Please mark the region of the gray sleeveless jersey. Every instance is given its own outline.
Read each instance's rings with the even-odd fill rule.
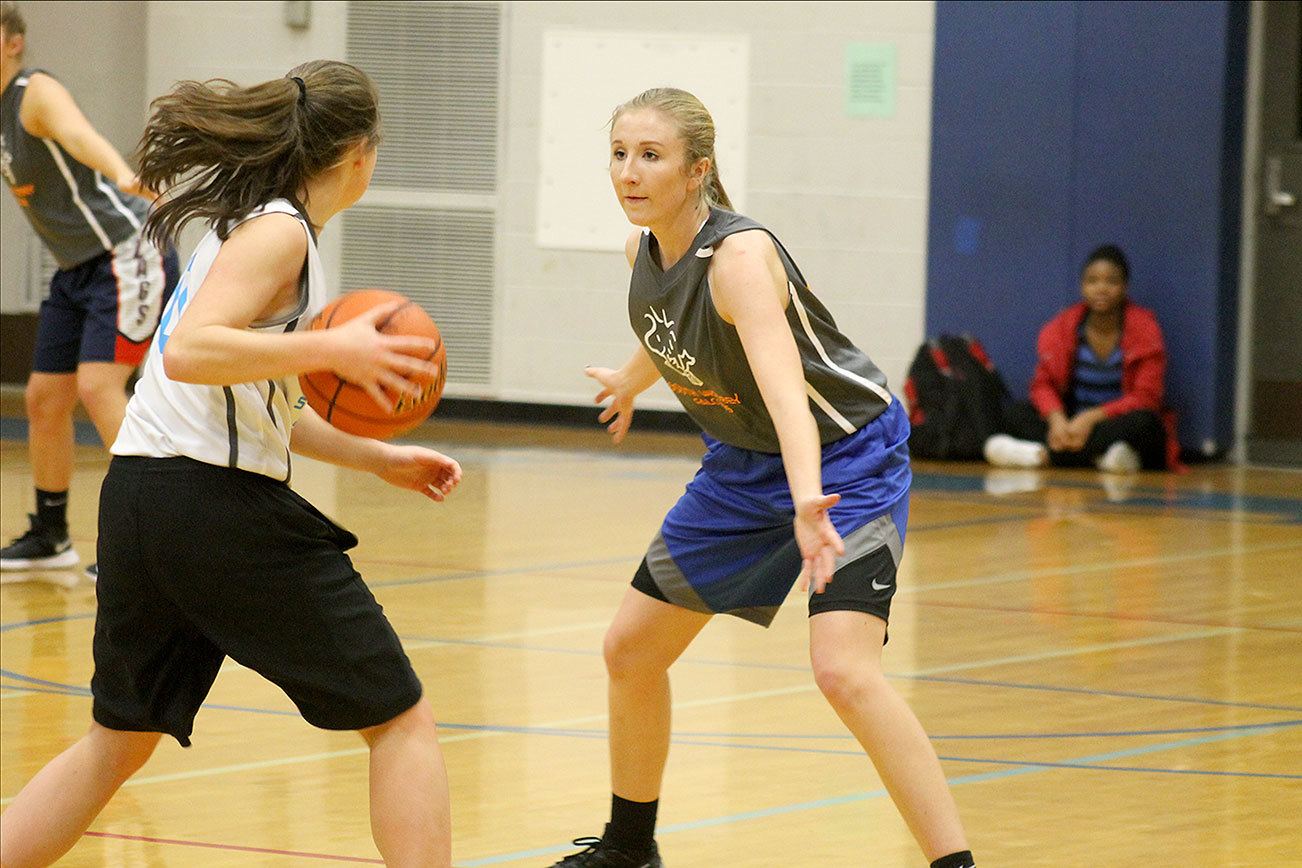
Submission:
[[[630,321],[642,344],[685,409],[709,436],[734,446],[766,453],[781,452],[773,422],[765,405],[735,327],[724,321],[714,307],[707,276],[715,246],[730,234],[764,227],[745,216],[714,208],[686,254],[666,272],[658,265],[655,236],[644,232],[633,268],[629,299]],[[839,332],[830,313],[810,291],[797,266],[770,231],[787,275],[789,299],[785,314],[801,357],[807,393],[823,445],[845,437],[879,416],[893,400],[884,376],[868,357]]]
[[[71,268],[112,249],[141,230],[148,207],[146,200],[123,193],[114,183],[69,155],[56,141],[33,136],[22,127],[19,112],[31,75],[42,70],[21,70],[0,96],[0,170],[19,205],[62,269]]]

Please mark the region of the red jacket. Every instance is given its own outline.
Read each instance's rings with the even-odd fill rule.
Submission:
[[[1183,469],[1179,461],[1179,444],[1176,435],[1174,413],[1164,405],[1164,385],[1167,357],[1161,330],[1153,311],[1128,301],[1124,310],[1120,347],[1122,354],[1122,396],[1100,407],[1109,418],[1140,410],[1149,410],[1161,416],[1167,434],[1166,453],[1168,468],[1176,470]],[[1063,398],[1070,387],[1079,339],[1079,329],[1086,312],[1086,304],[1080,302],[1062,311],[1042,328],[1037,341],[1037,365],[1030,387],[1030,400],[1043,417],[1064,409]]]

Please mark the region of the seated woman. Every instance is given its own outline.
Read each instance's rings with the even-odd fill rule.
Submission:
[[[987,439],[984,450],[987,461],[998,466],[1033,467],[1049,464],[1066,467],[1096,466],[1107,473],[1178,467],[1178,443],[1175,438],[1174,417],[1163,405],[1166,354],[1162,333],[1153,312],[1130,301],[1127,296],[1129,268],[1122,250],[1109,244],[1092,252],[1085,262],[1081,281],[1082,301],[1062,311],[1042,328],[1037,343],[1038,362],[1030,388],[1030,401],[1013,405],[1007,413],[1003,432]]]

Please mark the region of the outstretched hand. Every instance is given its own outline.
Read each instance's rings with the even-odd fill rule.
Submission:
[[[793,523],[797,542],[803,561],[799,584],[801,591],[812,589],[814,593],[822,593],[834,575],[836,558],[845,553],[844,543],[831,521],[828,511],[840,501],[840,494],[828,494],[806,500],[796,505],[796,515]]]
[[[412,445],[398,446],[389,446],[384,465],[375,471],[380,478],[397,487],[415,491],[437,502],[442,502],[461,481],[462,471],[457,461],[431,449]]]
[[[630,390],[624,382],[621,372],[613,369],[589,366],[584,369],[585,375],[597,381],[603,387],[594,398],[594,403],[600,404],[608,398],[612,399],[599,416],[598,421],[603,424],[609,423],[606,428],[612,436],[613,443],[617,445],[622,442],[630,427],[634,411],[635,393]]]

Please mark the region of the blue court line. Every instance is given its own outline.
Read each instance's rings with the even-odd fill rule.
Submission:
[[[1302,725],[1302,720],[1285,720],[1272,722],[1218,726],[1142,730],[1091,731],[1057,733],[1005,733],[949,735],[928,735],[934,741],[1052,740],[1092,738],[1147,737],[1161,735],[1198,734],[1286,728]],[[439,726],[447,729],[586,738],[606,738],[609,730],[596,728],[562,728],[525,725],[475,724],[440,722]],[[712,738],[798,740],[805,741],[854,740],[849,732],[834,734],[786,733],[745,733],[718,731],[675,731],[675,739],[708,739]],[[22,682],[22,685],[3,685],[4,688],[51,694],[86,697],[92,695],[89,688],[36,678],[0,668],[0,676]],[[201,708],[268,715],[299,716],[296,710],[275,709],[205,703]],[[861,750],[848,751],[771,745],[762,747],[771,750],[859,755]],[[713,743],[703,741],[682,741],[686,743],[708,746]],[[743,748],[746,744],[717,744],[717,746]],[[956,761],[977,761],[951,756]],[[1018,762],[1010,760],[998,760],[1002,763]]]
[[[493,570],[466,570],[441,575],[366,582],[370,588],[397,587],[469,579],[483,579],[536,572],[552,572],[596,566],[609,566],[614,565],[631,566],[641,557],[641,553],[637,555],[516,567]]]
[[[1129,730],[1113,730],[1066,732],[964,734],[960,735],[928,734],[932,741],[965,740],[997,741],[1002,740],[1050,740],[1096,738],[1143,737],[1165,735],[1188,735],[1221,732],[1228,732],[1267,727],[1284,728],[1302,725],[1302,718],[1274,722],[1200,727]],[[854,740],[854,736],[848,732],[829,734],[765,733],[745,733],[721,731],[675,731],[675,735],[687,738],[712,738],[841,741]],[[568,733],[577,730],[563,730]]]
[[[1211,699],[1198,697],[1175,696],[1145,693],[1050,685],[1034,685],[1014,682],[946,676],[891,675],[887,677],[897,677],[902,679],[960,684],[970,686],[983,686],[1121,698],[1230,707],[1292,712],[1302,712],[1302,706],[1243,702]]]
[[[907,680],[962,684],[969,686],[988,686],[1012,689],[1032,690],[1139,699],[1279,711],[1302,712],[1302,706],[1253,703],[1119,691],[1051,685],[1040,685],[979,679],[886,672],[886,677]],[[404,642],[421,642],[562,654],[593,657],[602,656],[600,651],[537,645],[529,645],[489,640],[457,639],[416,636],[402,636]],[[677,662],[685,664],[774,671],[810,672],[808,664],[784,664],[683,657]]]
[[[1165,513],[1174,508],[1194,511],[1262,513],[1275,516],[1276,522],[1302,524],[1302,499],[1291,497],[1174,489],[1146,485],[1135,487],[1122,502],[1098,502],[1082,505],[1084,511],[1124,511],[1128,506]],[[971,493],[984,494],[986,472],[970,473],[939,473],[915,469],[912,487],[915,491],[966,494]],[[1,417],[0,422],[0,439],[26,441],[28,432],[27,421],[21,418]],[[75,426],[76,442],[83,445],[101,445],[95,427],[87,422],[78,421]],[[1037,491],[1049,488],[1067,488],[1099,491],[1097,482],[1081,480],[1055,479]],[[663,456],[612,452],[602,457],[617,461],[655,459]],[[994,496],[985,496],[972,502],[1025,509],[1035,504],[1002,502]],[[659,474],[637,471],[623,471],[616,476],[633,476],[637,478],[660,478]],[[560,450],[577,458],[584,458],[588,453]],[[538,462],[539,458],[527,454],[522,463]],[[519,451],[530,447],[506,447]],[[547,453],[552,454],[559,450],[549,449]],[[405,442],[427,442],[422,439]]]
[[[26,418],[0,417],[0,439],[26,441],[28,437],[28,426]],[[74,420],[74,438],[77,445],[98,446],[103,445],[93,424],[86,421]]]
[[[767,808],[662,826],[657,829],[657,837],[683,832],[812,810],[818,810],[888,797],[885,788],[835,797],[774,806]],[[1122,758],[1200,745],[1259,734],[1255,731],[1238,731],[1175,741],[1077,758],[1064,762],[1076,765],[1105,762]],[[471,868],[551,855],[574,850],[573,844],[562,844],[507,853],[459,862],[460,868]],[[947,779],[950,786],[992,781],[1052,770],[1058,767],[1042,763],[956,777]],[[1088,767],[1095,771],[1107,771],[1110,767]]]
[[[1288,523],[1302,523],[1302,498],[1176,489],[1172,490],[1151,486],[1136,486],[1122,501],[1089,504],[1090,508],[1107,509],[1132,505],[1164,511],[1171,509],[1207,510],[1217,512],[1250,512],[1271,514]],[[917,491],[984,494],[984,475],[944,474],[915,471],[912,488]],[[1098,482],[1054,479],[1042,488],[1025,494],[1033,494],[1049,488],[1068,488],[1100,491]],[[1005,504],[1024,508],[1029,505],[1023,501]],[[975,502],[990,503],[985,498]]]
[[[1220,776],[1295,780],[1302,780],[1302,773],[1280,773],[1183,769],[1172,769],[1157,767],[1126,767],[1097,765],[1086,762],[1021,760],[1001,758],[938,755],[939,760],[958,763],[1012,766],[1030,766],[1048,768],[1071,768],[1095,770],[1139,772],[1169,774],[1191,774],[1197,776]],[[862,749],[805,748],[776,745],[762,745],[683,739],[676,736],[670,740],[676,745],[714,747],[741,750],[861,757],[865,755]],[[1302,725],[1302,721],[1290,721],[1235,728],[1240,729],[1256,729],[1283,728]]]
[[[1302,774],[1168,768],[1140,766],[1101,766],[1085,760],[1059,762],[942,755],[938,759],[949,762],[1047,769],[1066,768],[1101,771],[1243,778],[1302,780]],[[815,748],[713,741],[693,737],[693,733],[675,733],[671,739],[672,744],[685,747],[712,747],[735,750],[861,757],[862,749]],[[502,733],[597,740],[607,740],[610,734],[604,729],[564,729],[544,727],[439,722],[438,726],[444,730]],[[4,676],[47,686],[18,687],[33,692],[67,696],[88,697],[89,690],[0,671]],[[1241,733],[1253,734],[1302,725],[1302,720],[1184,730],[1188,732],[1217,731],[1230,734]],[[246,707],[206,703],[201,708],[299,718],[298,711]],[[719,733],[721,737],[822,738],[847,738],[851,736],[807,736]],[[1131,736],[1149,734],[1141,731],[1132,732],[1079,734],[1083,736]]]
[[[985,679],[886,672],[888,678],[1008,689],[1063,693],[1238,708],[1292,712],[1302,712],[1302,706],[1219,700],[1200,697],[1177,696],[1054,685],[1032,684]],[[515,644],[485,640],[456,639],[412,636],[399,637],[405,642],[424,642],[565,654],[577,656],[600,656],[600,651]],[[776,664],[739,661],[723,661],[686,657],[679,662],[695,665],[718,666],[777,671],[808,671],[808,666],[803,664]],[[80,614],[23,621],[0,625],[0,632],[62,621],[93,619],[94,614]],[[8,674],[16,678],[28,678],[0,668],[0,674]]]
[[[12,622],[0,626],[0,633],[27,627],[60,622],[91,619],[95,618],[95,613],[83,613],[79,614],[55,616],[24,621]]]

